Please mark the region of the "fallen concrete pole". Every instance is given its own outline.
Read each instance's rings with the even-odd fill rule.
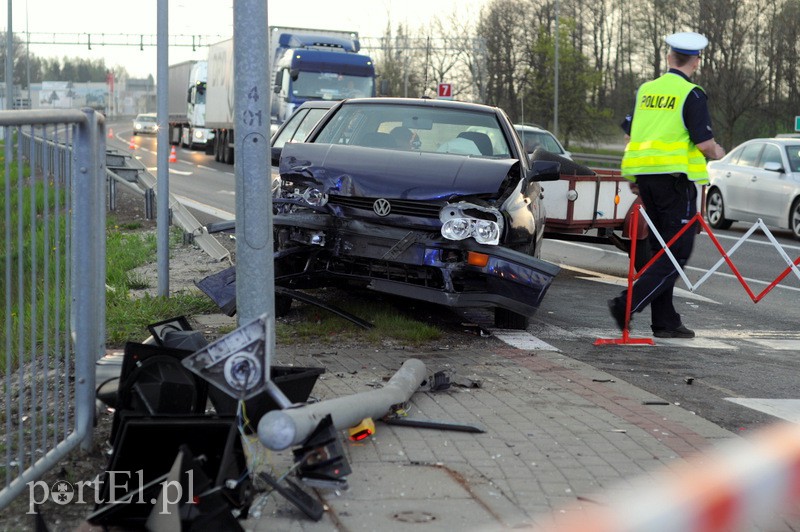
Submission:
[[[379,419],[389,413],[393,405],[406,403],[426,378],[426,369],[424,363],[417,359],[408,359],[383,388],[288,409],[270,411],[260,419],[258,426],[258,436],[263,445],[272,450],[282,450],[299,444],[306,440],[326,415],[331,415],[334,428],[339,430],[355,426],[365,418]]]

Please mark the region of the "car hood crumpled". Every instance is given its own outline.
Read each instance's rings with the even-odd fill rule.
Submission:
[[[414,200],[431,200],[472,195],[500,195],[511,170],[518,161],[514,159],[490,159],[431,153],[423,153],[330,144],[293,143],[284,145],[280,161],[280,175],[296,184],[303,182],[331,195],[359,197],[381,197]]]

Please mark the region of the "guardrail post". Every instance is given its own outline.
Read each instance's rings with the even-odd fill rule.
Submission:
[[[104,346],[105,291],[97,289],[105,284],[105,245],[99,245],[105,239],[105,209],[102,185],[105,173],[95,146],[98,139],[98,118],[94,110],[84,109],[88,121],[74,125],[72,195],[74,221],[72,225],[72,289],[71,298],[72,314],[70,327],[74,341],[75,363],[75,415],[76,431],[83,450],[87,451],[91,448],[94,419],[95,362],[103,354]],[[104,157],[105,144],[103,139],[102,144]]]

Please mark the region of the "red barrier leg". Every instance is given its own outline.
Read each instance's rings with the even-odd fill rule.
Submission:
[[[632,289],[634,276],[637,239],[637,228],[638,224],[639,210],[635,209],[633,214],[631,238],[631,247],[629,255],[629,262],[628,285],[626,301],[625,322],[621,338],[608,339],[606,338],[599,338],[595,340],[594,345],[610,345],[631,344],[654,345],[652,338],[634,338],[629,336],[629,326],[631,314],[632,298]],[[642,272],[649,268],[653,261],[651,260],[637,275],[641,275]]]

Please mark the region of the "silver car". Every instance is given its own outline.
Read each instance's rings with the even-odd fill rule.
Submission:
[[[800,139],[786,138],[763,138],[745,141],[720,160],[708,162],[710,184],[706,196],[706,215],[712,228],[728,229],[734,221],[755,222],[760,218],[768,226],[790,230],[795,238],[800,240]]]
[[[534,152],[536,148],[541,147],[550,152],[569,159],[573,159],[571,153],[565,149],[561,143],[550,131],[534,125],[522,124],[515,124],[514,127],[523,143],[526,152],[530,154]]]
[[[133,134],[136,135],[145,133],[150,134],[156,134],[158,130],[157,117],[156,113],[146,113],[137,115],[133,122]]]

